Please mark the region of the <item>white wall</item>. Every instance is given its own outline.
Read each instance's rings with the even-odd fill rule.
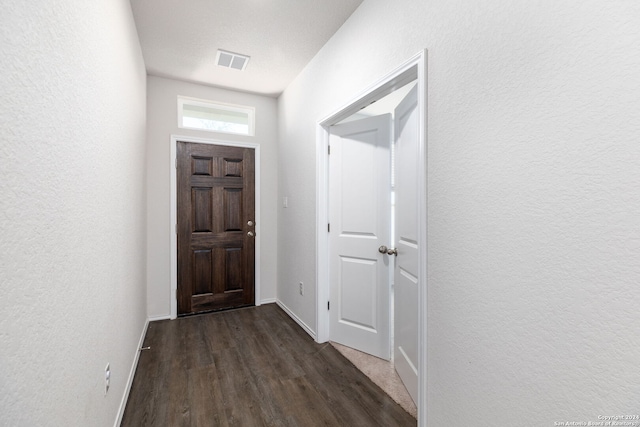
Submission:
[[[429,49],[428,93],[428,267],[428,425],[497,425],[545,426],[568,421],[597,421],[599,415],[638,414],[640,398],[640,309],[640,220],[640,143],[640,3],[626,0],[566,2],[547,0],[534,2],[486,1],[366,0],[279,99],[279,196],[289,196],[289,209],[280,208],[278,298],[314,330],[315,326],[315,169],[315,123],[342,106],[368,86],[424,47]],[[307,284],[304,297],[296,293],[299,280]]]
[[[150,317],[169,317],[171,310],[170,240],[172,229],[170,223],[170,139],[172,134],[228,141],[246,141],[260,144],[261,164],[261,255],[260,270],[261,300],[274,300],[276,296],[277,252],[274,248],[277,237],[277,119],[277,101],[273,98],[200,85],[149,75],[147,82],[147,113],[148,117],[147,136],[147,208],[148,257],[147,272],[148,312]],[[177,111],[177,95],[193,97],[234,104],[256,107],[256,121],[255,136],[251,137],[178,128]]]
[[[0,294],[0,424],[8,426],[106,426],[114,425],[146,318],[145,233],[145,70],[128,0],[88,1],[75,0],[31,2],[2,2],[0,38]],[[111,363],[111,390],[104,396],[104,367]]]

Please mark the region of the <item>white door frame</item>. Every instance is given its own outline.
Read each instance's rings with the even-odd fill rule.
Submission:
[[[316,341],[322,343],[329,340],[329,328],[330,320],[327,305],[329,298],[329,237],[327,233],[329,197],[328,149],[330,133],[330,126],[352,115],[364,107],[412,81],[417,79],[418,94],[419,134],[418,148],[420,161],[417,175],[420,198],[418,205],[419,267],[420,280],[419,293],[418,334],[419,338],[418,395],[418,426],[426,426],[427,388],[426,376],[427,372],[427,263],[427,49],[417,54],[359,94],[355,99],[317,123],[316,148],[317,167],[316,171],[316,219],[317,241],[316,264],[317,301],[316,320]]]
[[[256,225],[255,248],[255,277],[254,281],[255,293],[255,305],[260,306],[260,249],[261,233],[260,206],[260,146],[258,143],[246,142],[237,142],[218,140],[189,136],[171,135],[170,174],[171,178],[170,189],[170,224],[169,224],[171,239],[170,247],[171,255],[171,291],[170,295],[171,303],[171,319],[177,318],[177,212],[176,150],[178,141],[236,147],[251,148],[255,150],[255,221]]]

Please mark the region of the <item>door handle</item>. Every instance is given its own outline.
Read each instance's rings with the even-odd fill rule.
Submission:
[[[398,254],[397,249],[395,248],[387,248],[387,247],[383,245],[378,248],[378,251],[383,254],[393,255],[397,256]]]
[[[246,234],[250,237],[254,237],[255,235],[256,234],[252,231],[250,231]]]

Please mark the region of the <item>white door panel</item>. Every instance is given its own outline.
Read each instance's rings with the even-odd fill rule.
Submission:
[[[398,254],[395,260],[394,279],[394,362],[397,371],[413,399],[417,403],[418,381],[418,287],[420,283],[419,277],[418,236],[418,220],[417,216],[419,195],[417,182],[418,162],[418,128],[417,89],[415,86],[394,111],[395,147],[395,237]]]
[[[377,270],[378,266],[376,260],[366,260],[341,256],[340,259],[340,271],[339,273],[343,286],[340,287],[341,294],[338,298],[342,301],[358,301],[358,304],[352,304],[342,303],[339,307],[339,321],[344,324],[366,329],[374,333],[378,328],[377,309]]]
[[[331,128],[330,183],[330,298],[330,334],[331,340],[387,360],[390,358],[389,295],[389,257],[378,252],[380,245],[390,245],[390,114],[335,125]]]

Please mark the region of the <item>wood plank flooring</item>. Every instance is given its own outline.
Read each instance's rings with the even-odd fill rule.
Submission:
[[[142,351],[121,426],[243,426],[416,426],[416,421],[329,344],[317,344],[275,304],[150,323],[144,343],[150,350]]]

